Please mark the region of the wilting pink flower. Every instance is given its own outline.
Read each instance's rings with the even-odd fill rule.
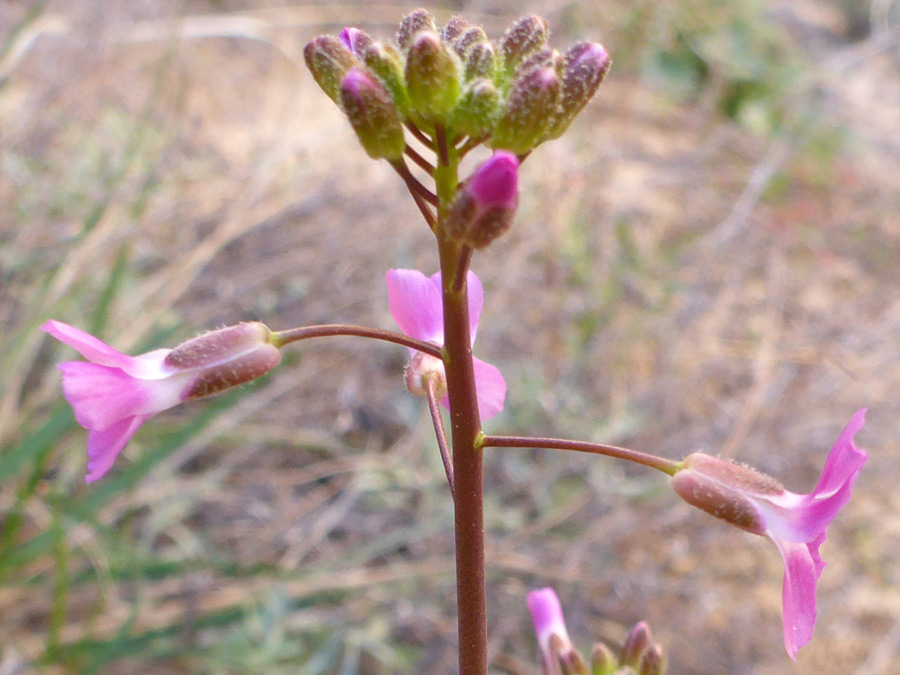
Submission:
[[[63,392],[74,411],[76,421],[88,431],[88,460],[86,482],[92,482],[102,477],[140,426],[152,416],[187,400],[211,395],[259,377],[277,365],[281,357],[280,350],[268,342],[269,329],[260,323],[244,323],[203,334],[172,349],[159,349],[134,357],[123,354],[89,334],[64,323],[50,320],[40,328],[77,351],[89,361],[74,361],[61,364]]]
[[[387,272],[386,279],[390,311],[394,319],[405,335],[424,341],[443,346],[444,332],[442,305],[441,276],[437,273],[429,278],[417,270],[394,269]],[[506,390],[505,381],[497,368],[473,357],[475,380],[479,413],[482,419],[490,419],[503,409]],[[474,273],[469,270],[467,278],[469,306],[470,333],[474,344],[478,322],[483,304],[483,289],[480,281]],[[417,367],[437,369],[443,374],[443,364],[432,358],[426,364],[415,356],[420,353],[411,349],[413,377]],[[449,407],[448,397],[444,396],[441,402],[445,409]],[[409,370],[406,377],[409,383],[410,375]]]
[[[545,673],[554,673],[559,672],[559,659],[567,660],[574,651],[565,623],[562,608],[555,591],[548,587],[530,592],[527,597],[527,603],[531,613],[540,650]]]
[[[784,560],[785,570],[783,585],[783,627],[785,648],[793,660],[798,650],[811,640],[816,619],[816,583],[825,565],[819,554],[819,548],[826,538],[826,528],[849,499],[853,485],[867,458],[866,452],[855,445],[853,435],[863,427],[866,410],[860,409],[838,438],[829,455],[819,482],[810,494],[798,494],[787,491],[775,480],[750,468],[719,458],[699,453],[692,454],[683,460],[685,468],[673,476],[673,488],[684,500],[749,532],[766,536],[774,542]]]

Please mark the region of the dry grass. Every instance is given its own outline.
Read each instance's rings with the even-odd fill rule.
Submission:
[[[82,485],[84,435],[62,414],[54,363],[72,355],[45,342],[34,329],[49,316],[91,328],[122,350],[172,342],[217,325],[255,317],[274,327],[344,321],[390,327],[382,276],[388,267],[436,268],[430,235],[387,166],[367,160],[335,107],[313,86],[298,54],[312,35],[352,22],[385,37],[404,11],[401,7],[300,5],[272,10],[241,3],[50,3],[30,27],[46,31],[21,51],[0,54],[0,325],[4,333],[0,358],[0,512],[6,515],[0,547],[0,672],[223,673],[452,672],[455,655],[450,504],[422,402],[401,392],[404,351],[345,339],[303,345],[289,364],[243,397],[168,412],[143,429],[115,470],[121,484]],[[487,459],[490,621],[494,673],[536,672],[524,593],[537,585],[554,584],[563,600],[572,634],[585,649],[593,639],[619,640],[637,619],[649,620],[678,674],[895,673],[900,654],[898,401],[900,338],[897,263],[900,246],[897,26],[853,44],[842,36],[848,19],[824,3],[805,0],[764,28],[797,43],[795,84],[769,102],[786,120],[779,134],[754,134],[715,110],[725,84],[714,75],[697,95],[677,104],[639,75],[638,65],[670,16],[650,3],[595,8],[586,3],[472,3],[466,12],[496,32],[522,12],[548,14],[558,47],[591,36],[624,56],[568,136],[539,150],[523,166],[523,198],[515,229],[474,262],[487,294],[477,353],[502,367],[511,387],[506,411],[490,427],[496,430],[605,440],[675,457],[703,447],[754,464],[798,491],[809,490],[838,431],[859,406],[871,408],[861,440],[871,454],[853,499],[829,532],[816,636],[793,667],[782,652],[780,630],[780,559],[771,545],[717,523],[677,501],[658,477],[602,460],[501,449]],[[11,29],[30,7],[22,2],[0,4],[0,44],[25,44]],[[44,457],[32,440],[41,428],[54,435]],[[35,451],[16,465],[17,447]]]

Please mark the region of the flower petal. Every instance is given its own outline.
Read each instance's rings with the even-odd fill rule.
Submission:
[[[93,336],[70,325],[54,320],[49,320],[39,328],[58,340],[76,349],[80,354],[93,363],[125,369],[132,364],[133,358],[120,352]]]
[[[782,602],[783,606],[783,633],[785,649],[792,660],[796,660],[798,650],[808,643],[813,635],[816,619],[816,582],[824,564],[818,556],[818,543],[811,547],[801,543],[791,543],[773,539],[781,554],[785,565]]]
[[[60,365],[64,395],[72,407],[79,424],[89,430],[105,430],[123,419],[143,414],[154,414],[174,406],[181,402],[180,393],[184,386],[183,378],[176,377],[163,380],[151,381],[134,378],[117,368],[88,362],[67,362]]]
[[[482,420],[490,419],[503,410],[507,386],[503,377],[496,367],[477,358],[473,358],[473,363],[476,389],[478,400],[479,414]]]
[[[442,303],[440,286],[417,270],[401,269],[392,269],[387,272],[385,278],[388,289],[389,308],[395,321],[404,334],[420,340],[443,344],[443,326]]]
[[[530,592],[527,596],[527,603],[532,617],[539,646],[545,663],[551,663],[553,658],[550,646],[551,636],[556,635],[561,639],[564,646],[571,648],[571,643],[567,630],[561,605],[557,596],[552,588],[549,587]]]
[[[811,495],[817,497],[838,491],[848,483],[852,483],[866,461],[867,455],[865,451],[857,447],[854,442],[854,436],[863,426],[865,421],[866,409],[862,408],[856,413],[841,434],[830,452],[818,484]]]
[[[90,483],[99,479],[105,475],[119,454],[138,429],[151,415],[139,415],[132,417],[126,418],[103,430],[90,430],[88,437],[87,452],[88,456],[86,482]]]

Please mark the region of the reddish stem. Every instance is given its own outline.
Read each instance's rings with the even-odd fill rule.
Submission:
[[[271,333],[269,342],[278,347],[305,339],[330,336],[358,336],[390,342],[421,351],[437,358],[443,358],[442,349],[437,345],[412,338],[397,332],[362,326],[346,324],[326,324],[295,328]]]
[[[448,447],[447,440],[436,392],[436,383],[434,377],[429,377],[426,381],[426,390],[428,403],[433,425],[435,432],[440,454],[449,485],[451,493],[455,497],[454,479],[451,453]]]

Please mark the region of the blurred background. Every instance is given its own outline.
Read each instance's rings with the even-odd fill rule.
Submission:
[[[62,398],[56,364],[76,354],[36,330],[49,317],[72,323],[131,353],[174,344],[210,328],[256,318],[276,329],[329,321],[392,327],[383,279],[387,267],[437,268],[430,233],[388,164],[369,161],[336,107],[318,90],[302,63],[302,46],[315,35],[353,24],[386,39],[413,4],[211,0],[3,0],[0,11],[0,675],[27,673],[453,673],[456,657],[451,503],[424,403],[403,391],[404,349],[347,338],[300,344],[276,372],[241,391],[164,413],[145,424],[104,481],[85,486],[85,436]],[[607,46],[615,62],[599,93],[563,138],[538,148],[522,167],[522,200],[513,231],[474,259],[487,296],[476,353],[501,368],[510,386],[506,409],[488,431],[602,440],[676,458],[700,449],[753,464],[800,493],[813,488],[833,441],[858,407],[869,406],[868,424],[856,439],[871,453],[851,501],[828,531],[815,637],[793,666],[781,647],[781,558],[771,543],[720,523],[678,501],[662,476],[605,459],[534,450],[491,450],[485,462],[491,673],[536,674],[538,657],[524,598],[527,590],[553,584],[563,601],[574,642],[585,651],[597,639],[617,643],[637,620],[648,620],[670,656],[671,674],[890,674],[900,668],[900,429],[900,292],[900,2],[893,0],[458,1],[429,5],[441,23],[458,11],[496,37],[518,16],[537,11],[548,19],[556,49],[589,38]]]

